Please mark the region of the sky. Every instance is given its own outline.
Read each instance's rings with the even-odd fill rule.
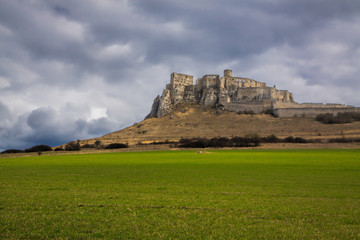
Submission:
[[[193,75],[195,79],[206,74],[223,74],[223,69],[232,69],[235,76],[248,77],[292,92],[296,102],[338,103],[360,106],[360,0],[354,0],[221,0],[75,0],[0,0],[0,150],[15,148],[22,149],[41,144],[56,146],[73,140],[97,137],[142,121],[149,112],[154,98],[163,91],[173,72]]]

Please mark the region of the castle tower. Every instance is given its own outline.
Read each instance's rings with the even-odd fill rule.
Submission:
[[[233,70],[228,69],[224,70],[224,77],[232,77],[232,71]]]

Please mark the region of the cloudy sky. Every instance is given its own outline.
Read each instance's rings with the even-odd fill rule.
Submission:
[[[225,68],[233,69],[233,75],[252,78],[294,93],[295,100],[299,102],[334,102],[360,106],[360,0],[221,0],[56,0],[0,0],[0,150],[11,148],[21,149],[38,144],[58,145],[73,140],[100,136],[140,121],[146,116],[156,95],[160,94],[169,80],[171,72],[191,74],[196,78],[206,74],[221,74]]]

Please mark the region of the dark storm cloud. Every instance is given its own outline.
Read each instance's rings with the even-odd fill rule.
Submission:
[[[193,74],[196,78],[208,73],[220,74],[224,68],[233,68],[234,74],[253,78],[294,92],[295,99],[301,101],[337,102],[360,105],[360,81],[358,81],[360,61],[360,2],[356,0],[306,0],[302,1],[280,0],[223,1],[207,0],[192,1],[152,0],[101,0],[56,0],[14,1],[0,0],[0,149],[12,147],[25,147],[37,143],[57,145],[72,140],[98,136],[121,128],[141,120],[149,111],[153,98],[161,92],[173,71]]]
[[[221,59],[237,58],[240,56],[262,52],[268,48],[286,43],[287,44],[296,46],[305,44],[309,36],[318,29],[324,27],[332,18],[350,20],[354,17],[359,16],[360,8],[360,2],[356,1],[239,1],[187,1],[175,4],[173,1],[158,0],[156,1],[137,1],[137,6],[143,10],[145,14],[152,15],[160,21],[180,21],[184,23],[186,27],[200,34],[201,38],[197,39],[197,44],[186,46],[191,48],[190,52],[196,52],[195,56],[206,56],[217,57]],[[154,52],[158,52],[162,48],[156,47]]]

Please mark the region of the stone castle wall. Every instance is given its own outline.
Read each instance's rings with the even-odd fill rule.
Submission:
[[[231,102],[223,104],[225,110],[236,112],[239,113],[256,113],[254,114],[262,113],[266,112],[267,109],[271,108],[271,104],[270,102],[266,103],[260,102],[251,102],[242,104]]]
[[[290,117],[288,118],[297,117],[308,117],[315,118],[317,115],[329,113],[335,115],[338,113],[351,112],[360,112],[360,108],[350,107],[344,107],[342,108],[338,107],[334,108],[330,107],[326,108],[311,108],[307,107],[305,108],[281,108],[273,109],[273,114],[278,117]]]
[[[360,111],[359,108],[340,104],[304,103],[298,103],[294,101],[293,94],[285,90],[279,90],[275,87],[267,87],[266,84],[252,79],[232,76],[232,70],[226,69],[222,78],[218,75],[205,75],[201,78],[198,78],[195,85],[193,83],[193,76],[184,74],[176,73],[171,74],[170,82],[162,94],[155,99],[150,114],[146,117],[161,117],[171,113],[175,106],[183,102],[197,103],[205,107],[219,107],[229,111],[240,112],[251,112],[256,113],[273,112],[274,115],[280,117],[314,117],[319,114],[324,113],[330,113],[335,114],[339,112],[351,112]]]
[[[182,74],[177,73],[173,73],[171,74],[170,87],[170,93],[173,106],[174,105],[176,105],[183,101],[185,92],[185,87],[189,86],[193,86],[193,76]]]

